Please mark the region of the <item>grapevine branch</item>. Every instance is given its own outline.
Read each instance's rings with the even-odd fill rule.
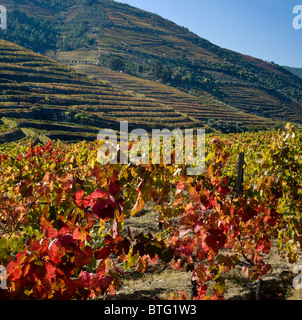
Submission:
[[[27,205],[27,208],[25,213],[22,218],[18,221],[11,233],[9,237],[10,238],[13,234],[15,231],[19,226],[28,214],[30,209],[34,203],[42,197],[45,195],[43,194],[37,197]]]

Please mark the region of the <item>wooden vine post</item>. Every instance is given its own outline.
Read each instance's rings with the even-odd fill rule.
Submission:
[[[236,196],[237,198],[242,197],[243,193],[243,184],[244,168],[243,170],[244,162],[244,154],[242,151],[239,155],[239,157],[237,173]]]
[[[238,198],[243,196],[243,186],[244,170],[243,165],[244,167],[244,154],[242,151],[239,155],[238,165],[237,174],[236,193],[236,197]],[[256,288],[256,300],[261,300],[261,292],[263,284],[263,280],[261,279],[259,279]]]

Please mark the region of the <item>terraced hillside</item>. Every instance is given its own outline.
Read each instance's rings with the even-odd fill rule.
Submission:
[[[302,119],[301,106],[289,99],[287,99],[283,96],[272,90],[264,88],[257,88],[250,86],[246,86],[231,84],[220,85],[219,89],[221,93],[221,100],[236,108],[245,112],[257,114],[267,118],[270,118],[276,120],[282,120],[287,119],[290,121],[302,123]]]
[[[191,94],[185,92],[170,86],[154,81],[143,79],[123,73],[114,71],[100,66],[88,65],[81,64],[83,65],[73,65],[74,69],[83,73],[89,74],[97,79],[103,79],[109,82],[120,86],[125,89],[129,89],[135,92],[142,94],[159,102],[174,108],[176,111],[187,114],[201,123],[206,122],[210,119],[230,122],[234,124],[239,123],[247,128],[266,128],[276,124],[275,121],[268,120],[267,118],[255,115],[242,111],[231,106],[216,99],[211,95],[204,92],[198,96]]]
[[[189,109],[189,114],[200,120],[210,118],[227,120],[228,110],[235,110],[250,114],[251,123],[260,123],[263,118],[302,123],[302,79],[280,66],[252,57],[221,48],[189,31],[189,30],[159,16],[133,7],[110,0],[20,0],[16,1],[1,0],[8,9],[11,28],[0,30],[0,38],[6,39],[43,53],[58,61],[73,65],[77,64],[98,65],[148,80],[153,80],[201,98],[201,112],[197,106]],[[226,106],[224,110],[216,109],[215,105]],[[128,90],[133,87],[124,85]],[[208,101],[214,99],[214,104]],[[186,119],[179,122],[185,123]]]
[[[148,128],[157,127],[179,127],[194,126],[194,121],[186,115],[175,111],[168,106],[124,90],[102,81],[94,80],[46,57],[6,41],[0,40],[0,116],[2,120],[0,124],[0,141],[16,140],[37,130],[41,134],[51,138],[59,138],[63,140],[79,140],[86,139],[91,140],[96,139],[99,128],[108,128],[119,129],[119,120],[128,120],[132,127],[138,126]]]

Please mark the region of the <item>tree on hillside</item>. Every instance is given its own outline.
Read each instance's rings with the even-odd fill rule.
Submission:
[[[113,56],[108,59],[108,67],[116,71],[124,71],[125,65],[124,61],[119,57],[117,56]]]

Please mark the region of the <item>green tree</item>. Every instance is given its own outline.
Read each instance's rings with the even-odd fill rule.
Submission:
[[[116,71],[124,71],[125,65],[124,61],[119,57],[117,56],[111,56],[113,57],[109,58],[108,63],[108,67]]]

